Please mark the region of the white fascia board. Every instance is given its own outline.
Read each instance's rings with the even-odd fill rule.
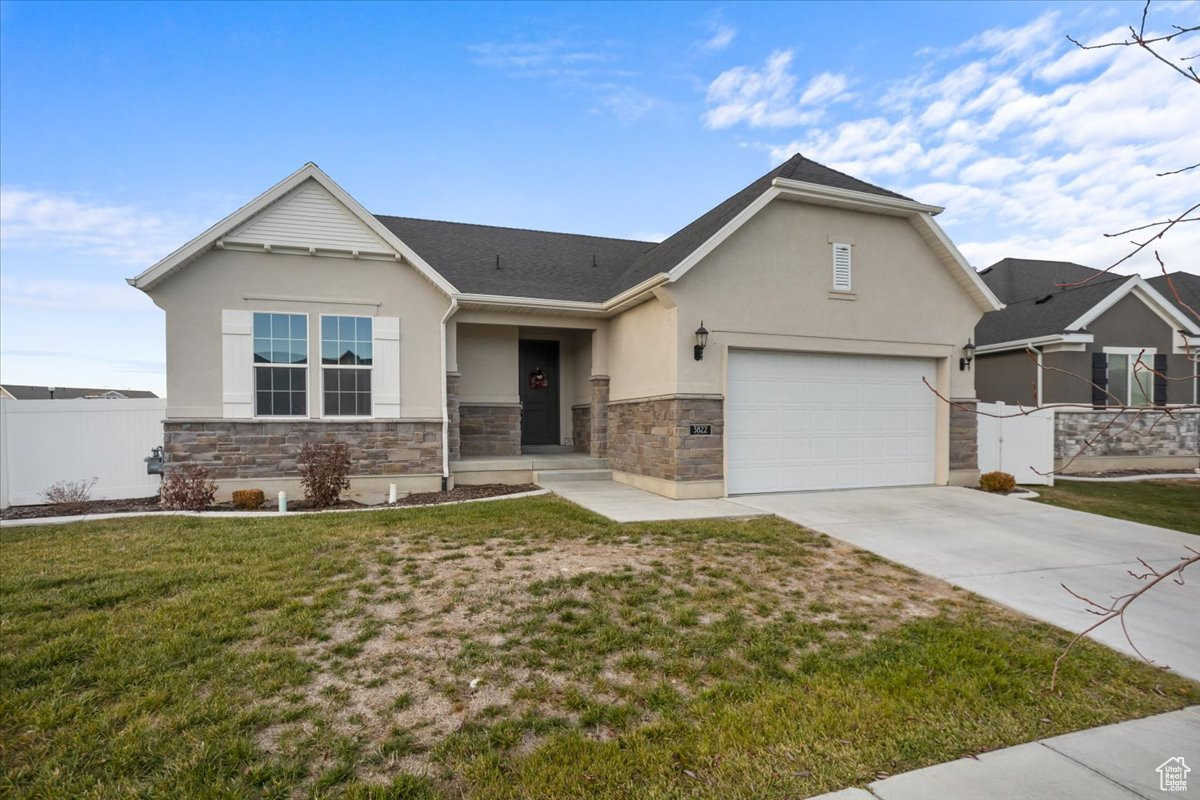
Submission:
[[[876,212],[883,211],[905,216],[916,213],[935,215],[944,211],[944,207],[928,205],[905,199],[846,189],[826,186],[784,178],[777,178],[772,181],[772,185],[780,189],[787,197],[821,204],[856,205]]]
[[[667,273],[669,282],[676,282],[718,246],[758,213],[772,200],[781,194],[782,190],[774,186],[767,190],[684,259]]]
[[[1089,333],[1064,333],[1031,338],[976,346],[976,355],[1012,350],[1034,348],[1054,344],[1088,344],[1094,342],[1094,336]]]
[[[911,216],[913,223],[921,227],[941,247],[944,264],[963,281],[964,286],[973,297],[984,312],[1001,310],[1006,307],[990,289],[978,273],[969,264],[932,216],[926,212]]]
[[[1111,308],[1128,294],[1132,293],[1144,302],[1170,325],[1177,325],[1179,331],[1185,331],[1195,336],[1200,336],[1200,327],[1151,285],[1140,276],[1134,275],[1093,307],[1071,325],[1072,330],[1085,327]]]
[[[215,245],[222,235],[235,229],[309,179],[314,180],[331,194],[362,222],[395,250],[398,256],[408,261],[425,277],[448,295],[456,294],[456,289],[409,247],[400,240],[314,163],[309,162],[169,255],[134,278],[127,279],[127,283],[144,291],[149,289],[173,272]]]

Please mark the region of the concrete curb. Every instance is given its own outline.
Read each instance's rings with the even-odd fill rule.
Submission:
[[[386,505],[361,508],[276,512],[252,511],[146,511],[4,520],[0,520],[0,528],[58,525],[93,521],[147,517],[184,517],[226,519],[234,518],[249,519],[276,519],[295,516],[325,514],[359,513],[385,511],[400,511],[448,506],[546,495],[551,493],[547,488],[524,492],[463,500],[415,505]]]
[[[1093,477],[1062,475],[1055,475],[1055,481],[1102,482],[1127,482],[1148,481],[1166,479],[1193,479],[1200,480],[1200,473],[1194,472],[1190,473],[1167,473],[1109,477]]]

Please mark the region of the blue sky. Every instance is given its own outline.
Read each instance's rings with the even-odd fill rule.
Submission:
[[[795,152],[946,209],[939,220],[973,265],[983,267],[1006,255],[1066,259],[1103,267],[1123,253],[1124,242],[1102,236],[1177,213],[1196,201],[1198,174],[1156,179],[1153,174],[1200,161],[1200,91],[1132,49],[1077,52],[1064,35],[1098,42],[1140,17],[1137,3],[477,4],[61,4],[5,2],[0,12],[0,379],[12,382],[164,389],[162,312],[123,282],[310,159],[374,212],[634,238],[662,238]],[[1199,225],[1181,226],[1161,250],[1171,268],[1200,273]],[[1155,3],[1151,28],[1200,23],[1200,3]],[[1122,267],[1151,274],[1151,260]]]

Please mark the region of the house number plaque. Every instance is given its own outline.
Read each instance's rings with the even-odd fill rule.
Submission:
[[[712,424],[691,424],[689,432],[690,435],[712,435]]]

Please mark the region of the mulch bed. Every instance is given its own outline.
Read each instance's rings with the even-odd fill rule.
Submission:
[[[142,513],[163,511],[158,502],[158,496],[152,497],[115,500],[98,500],[68,504],[13,506],[0,511],[0,519],[21,519],[115,513]],[[330,507],[334,509],[356,509],[428,505],[513,494],[536,490],[538,486],[531,484],[512,485],[500,484],[483,484],[485,485],[460,486],[445,492],[414,493],[401,497],[391,507],[387,503],[372,505],[346,500]],[[288,499],[288,512],[311,510],[302,500]],[[239,510],[231,503],[219,503],[208,507],[208,511],[228,511]],[[264,513],[277,511],[273,499],[256,510]]]

